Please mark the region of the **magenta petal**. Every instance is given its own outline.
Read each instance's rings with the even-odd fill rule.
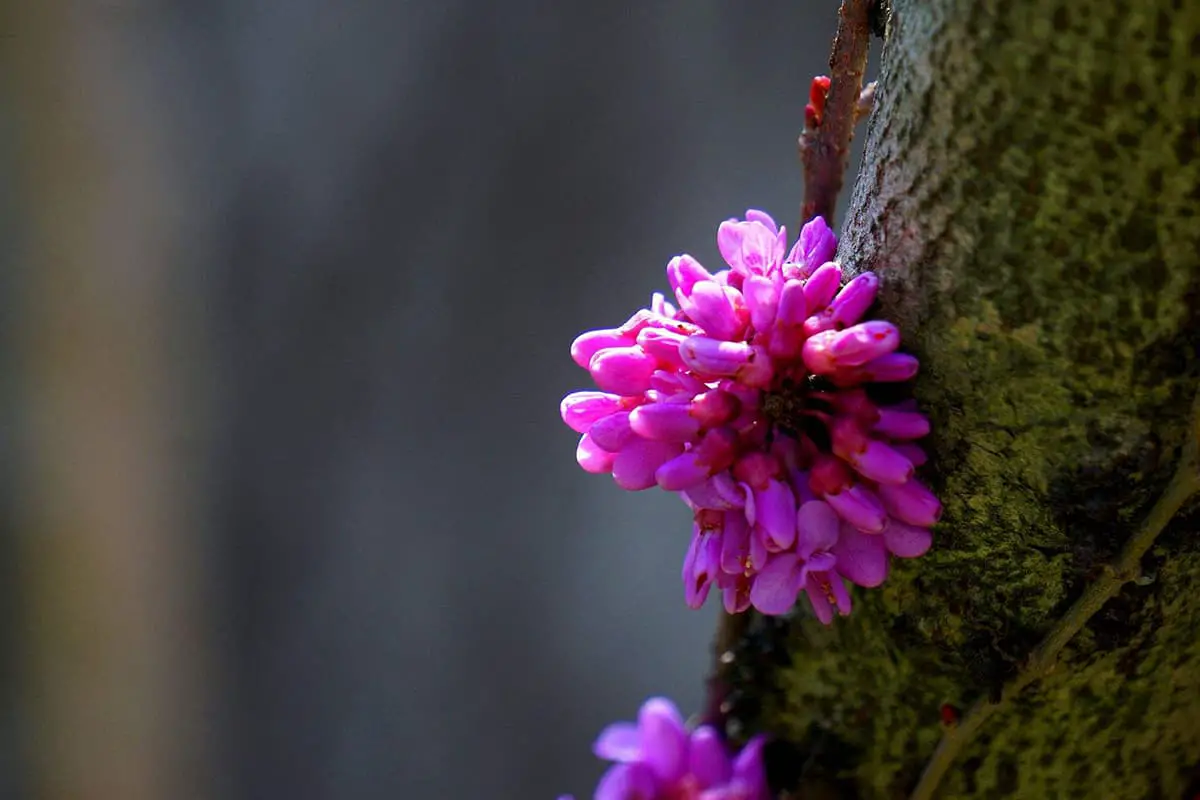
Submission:
[[[808,300],[805,293],[804,284],[799,280],[793,279],[785,282],[779,295],[779,305],[777,315],[777,319],[780,325],[787,326],[798,326],[802,324],[808,312]]]
[[[828,550],[837,542],[840,525],[840,518],[828,503],[817,500],[812,500],[801,505],[796,515],[797,531],[797,551],[803,558],[808,559],[815,553]]]
[[[665,295],[661,292],[653,292],[651,299],[650,309],[652,313],[662,316],[669,317],[675,316],[676,308],[667,301]]]
[[[617,454],[613,464],[613,479],[622,488],[632,491],[647,489],[655,485],[655,473],[662,464],[679,454],[681,446],[676,444],[638,439]]]
[[[823,312],[808,319],[804,326],[805,333],[810,336],[825,330],[838,330],[858,322],[875,299],[879,284],[877,276],[870,271],[859,275],[846,284]]]
[[[657,788],[654,774],[648,765],[638,762],[613,765],[601,779],[594,793],[594,800],[653,800]]]
[[[845,616],[849,615],[852,609],[852,603],[850,594],[846,587],[845,583],[836,571],[830,571],[830,590],[834,598],[834,603],[840,616]]]
[[[824,308],[831,300],[837,291],[841,281],[842,275],[840,266],[834,262],[827,262],[815,269],[804,284],[804,291],[808,313],[813,314]]]
[[[718,339],[730,339],[740,326],[736,316],[735,307],[726,293],[727,288],[713,281],[701,281],[694,286],[691,294],[681,300],[681,307],[688,316],[711,336]]]
[[[612,472],[615,459],[615,455],[602,449],[592,440],[588,434],[584,434],[581,438],[577,447],[576,457],[579,464],[585,471],[594,474],[606,474]]]
[[[757,509],[755,499],[754,490],[747,484],[739,481],[738,486],[743,493],[745,499],[744,506],[744,514],[748,525],[752,526],[756,524],[757,518]]]
[[[878,382],[900,382],[908,380],[915,376],[919,368],[919,360],[910,354],[892,353],[869,362],[862,367],[862,372],[866,380]]]
[[[659,466],[654,477],[659,486],[668,491],[681,491],[690,489],[699,485],[709,478],[712,473],[712,467],[705,461],[697,450],[693,449],[678,455]]]
[[[863,532],[870,533],[881,533],[887,523],[887,516],[880,500],[867,488],[859,484],[855,484],[839,492],[825,495],[825,500],[838,514],[844,520]]]
[[[657,778],[666,783],[674,782],[683,776],[687,766],[688,736],[682,716],[675,705],[664,698],[650,698],[640,709],[638,717],[638,728],[641,739],[641,760],[649,766]]]
[[[626,396],[635,396],[641,394],[650,388],[651,378],[658,366],[658,361],[639,346],[609,348],[598,351],[589,362],[589,370],[598,387],[604,391]]]
[[[725,784],[731,776],[732,768],[724,741],[711,726],[703,725],[696,729],[690,736],[688,772],[698,781],[701,790]]]
[[[885,443],[873,439],[867,441],[865,448],[860,452],[854,453],[847,459],[854,469],[867,478],[882,484],[903,484],[913,477],[913,464],[900,453]]]
[[[726,471],[715,475],[698,485],[682,491],[686,501],[695,508],[721,510],[739,509],[744,506],[745,500],[743,491],[732,479]]]
[[[685,254],[674,258],[668,263],[667,270],[668,281],[678,300],[682,305],[686,297],[691,294],[692,290],[696,283],[701,281],[712,280],[713,276],[692,256]]]
[[[879,418],[871,430],[879,434],[895,440],[910,440],[920,438],[927,435],[930,429],[929,420],[925,415],[914,411],[904,411],[887,408],[879,408]]]
[[[735,396],[719,389],[712,389],[704,392],[696,396],[692,402],[690,412],[702,426],[710,428],[725,424],[738,414],[740,404]]]
[[[803,226],[797,242],[787,260],[805,264],[806,273],[810,273],[820,265],[832,258],[837,246],[837,237],[822,217],[815,217]]]
[[[727,220],[718,227],[718,248],[722,256],[734,272],[744,276],[768,274],[781,261],[783,248],[780,244],[776,229],[754,220],[745,221]]]
[[[812,606],[815,616],[825,625],[831,624],[833,619],[833,609],[827,596],[825,588],[820,581],[813,573],[809,573],[804,588]]]
[[[677,442],[688,442],[697,439],[701,425],[690,413],[689,405],[658,403],[639,406],[629,413],[629,423],[635,433],[648,439]]]
[[[596,422],[588,432],[593,442],[604,450],[614,454],[620,452],[638,438],[630,424],[630,411],[619,411]]]
[[[833,310],[833,315],[840,324],[847,325],[856,323],[874,302],[879,288],[879,280],[876,274],[872,272],[866,272],[857,276],[847,283],[839,292],[830,305]]]
[[[817,552],[804,561],[803,570],[806,576],[808,572],[828,572],[834,569],[836,565],[836,557],[827,552]]]
[[[722,257],[731,268],[744,272],[741,263],[741,245],[745,232],[745,228],[742,222],[736,219],[730,219],[723,222],[718,225],[717,238],[718,249]],[[735,259],[739,264],[734,264]]]
[[[732,780],[740,783],[745,793],[737,796],[752,799],[767,797],[768,789],[766,773],[763,756],[766,740],[765,736],[759,735],[750,739],[742,749],[734,761]]]
[[[571,354],[574,361],[583,368],[588,368],[592,356],[600,350],[617,347],[626,347],[632,344],[631,338],[623,335],[618,329],[601,329],[586,332],[577,337],[571,345]]]
[[[774,220],[767,212],[756,209],[747,209],[744,216],[747,222],[756,222],[766,227],[773,233],[777,233],[780,229]]]
[[[725,526],[722,538],[720,560],[720,565],[723,572],[729,575],[741,575],[745,569],[745,560],[749,557],[751,529],[744,515],[737,512],[728,512],[725,518]]]
[[[771,558],[764,567],[755,577],[751,585],[750,598],[751,603],[756,609],[765,614],[777,615],[787,613],[795,604],[802,580],[800,559],[793,553],[781,553]]]
[[[795,540],[796,534],[796,516],[795,499],[789,487],[780,481],[771,479],[763,490],[755,490],[754,501],[757,524],[763,528],[770,540],[770,549],[776,552],[790,547]]]
[[[744,283],[743,292],[750,315],[751,325],[758,331],[766,330],[774,320],[779,302],[779,287],[777,282],[768,277],[759,275],[751,275]]]
[[[676,369],[682,369],[685,365],[679,353],[679,346],[687,336],[677,332],[651,327],[647,327],[638,333],[636,343],[663,365]]]
[[[881,536],[862,533],[849,524],[842,526],[838,541],[831,550],[837,559],[837,572],[858,585],[868,588],[878,586],[885,580],[887,573],[887,549]]]
[[[750,606],[749,592],[745,590],[742,584],[740,582],[722,587],[722,595],[723,603],[726,613],[731,614],[737,614],[746,611]]]
[[[900,485],[887,485],[881,484],[878,488],[878,492],[889,514],[893,517],[908,524],[923,527],[933,526],[939,519],[942,509],[941,502],[922,484],[914,479]]]
[[[932,543],[932,533],[926,528],[909,525],[892,520],[882,534],[887,549],[898,557],[907,558],[919,557],[928,551]]]
[[[760,525],[753,525],[749,541],[750,546],[749,557],[749,569],[753,572],[760,570],[766,563],[770,552],[768,546],[766,533]]]
[[[747,343],[723,341],[705,336],[690,336],[680,345],[680,354],[688,367],[701,373],[716,376],[734,376],[740,368],[747,364],[755,355],[753,347]]]
[[[602,759],[622,763],[638,760],[640,753],[640,736],[636,725],[628,722],[620,722],[611,724],[604,729],[593,744],[593,751],[596,756]]]
[[[830,374],[841,368],[859,366],[894,351],[899,344],[900,338],[898,329],[889,322],[875,320],[855,325],[840,331],[826,331],[813,335],[805,342],[802,352],[805,365],[815,374]]]
[[[774,376],[774,365],[767,351],[763,347],[755,345],[752,349],[751,355],[745,364],[738,368],[734,374],[735,379],[746,386],[763,389],[769,386]]]
[[[684,560],[682,576],[685,588],[685,601],[690,608],[699,609],[706,599],[714,577],[719,568],[720,552],[720,537],[715,534],[698,530],[694,535]]]
[[[585,433],[599,419],[620,410],[622,400],[621,396],[595,391],[577,391],[564,397],[560,405],[560,411],[563,421],[573,430],[579,433]]]

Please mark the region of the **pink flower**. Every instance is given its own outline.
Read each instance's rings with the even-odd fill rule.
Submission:
[[[917,359],[897,351],[901,332],[889,322],[863,318],[875,300],[880,280],[871,272],[842,284],[841,268],[831,260],[838,240],[822,219],[811,220],[788,252],[786,231],[763,212],[750,210],[742,220],[727,220],[718,227],[718,248],[729,268],[712,273],[688,254],[669,262],[666,274],[678,306],[658,294],[622,326],[583,333],[571,346],[572,359],[589,371],[600,391],[579,391],[562,400],[562,419],[581,436],[576,459],[589,472],[611,474],[620,487],[635,491],[655,486],[679,493],[694,513],[693,537],[682,570],[687,604],[699,608],[715,584],[730,614],[754,607],[766,614],[787,613],[803,593],[822,622],[851,611],[847,582],[869,589],[885,581],[890,557],[917,557],[928,550],[942,506],[914,474],[926,455],[913,441],[929,434],[929,420],[910,404],[879,406],[864,388],[873,383],[907,381],[917,373]]]
[[[595,800],[767,800],[770,795],[763,762],[764,739],[760,736],[752,739],[736,755],[732,755],[716,730],[702,725],[689,732],[677,707],[666,698],[651,698],[642,705],[636,723],[615,722],[602,731],[593,746],[596,756],[614,763],[603,776],[594,793]],[[559,800],[571,800],[568,795]]]

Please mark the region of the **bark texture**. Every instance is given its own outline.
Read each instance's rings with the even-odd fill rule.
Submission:
[[[856,593],[854,614],[826,629],[802,611],[785,620],[749,619],[729,671],[734,722],[780,736],[770,762],[774,780],[809,797],[819,783],[844,796],[901,797],[911,790],[942,734],[938,708],[945,702],[964,708],[1014,675],[1045,633],[1121,548],[1167,486],[1189,435],[1200,372],[1200,4],[1191,0],[988,0],[895,0],[863,167],[857,181],[839,255],[851,273],[873,268],[885,279],[880,314],[901,324],[907,348],[923,360],[915,394],[935,423],[924,475],[946,503],[932,553],[914,562],[896,562],[884,588]],[[989,720],[942,781],[939,797],[1181,797],[1200,758],[1200,514],[1192,497],[1142,561],[1142,574],[1102,608],[1064,650],[1057,667]]]

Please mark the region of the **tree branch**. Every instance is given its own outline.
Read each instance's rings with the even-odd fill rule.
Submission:
[[[1200,488],[1200,395],[1193,407],[1192,427],[1178,466],[1168,486],[1131,539],[1127,541],[1119,556],[1064,614],[1030,655],[1017,675],[1004,684],[998,701],[993,702],[985,695],[977,700],[956,726],[947,729],[911,795],[909,800],[931,800],[943,777],[958,755],[973,739],[990,717],[1002,709],[1026,688],[1050,672],[1054,667],[1060,652],[1094,615],[1129,582],[1138,576],[1140,560],[1179,510]]]
[[[821,215],[831,224],[841,188],[852,137],[867,59],[871,30],[869,18],[869,0],[843,0],[839,13],[839,22],[830,57],[830,89],[822,118],[802,133],[798,142],[805,176],[805,196],[800,224]]]

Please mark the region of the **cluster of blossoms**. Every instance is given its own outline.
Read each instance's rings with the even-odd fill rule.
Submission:
[[[732,760],[716,730],[703,725],[689,733],[676,706],[664,698],[652,698],[641,706],[637,723],[616,723],[606,727],[593,746],[596,756],[616,763],[605,773],[594,794],[595,800],[767,800],[769,793],[762,760],[764,739],[755,736]],[[573,800],[564,796],[558,800]]]
[[[888,321],[861,319],[875,299],[879,281],[872,272],[859,275],[843,285],[841,268],[832,260],[837,239],[821,217],[807,223],[789,253],[786,232],[762,211],[749,210],[744,220],[728,220],[718,227],[718,247],[729,268],[712,274],[690,255],[676,256],[666,268],[677,306],[659,294],[620,327],[585,332],[571,345],[572,358],[590,373],[600,391],[577,391],[562,400],[561,417],[581,436],[576,459],[587,472],[610,474],[622,489],[641,490],[656,486],[679,494],[694,513],[693,537],[682,568],[686,601],[699,608],[715,583],[730,614],[753,607],[766,614],[785,614],[805,592],[818,618],[827,624],[852,606],[844,579],[864,587],[876,587],[886,578],[889,555],[916,557],[927,551],[942,506],[913,473],[926,457],[913,441],[928,434],[929,421],[910,404],[880,406],[865,391],[866,384],[907,381],[918,371],[916,358],[897,352],[900,331]]]

